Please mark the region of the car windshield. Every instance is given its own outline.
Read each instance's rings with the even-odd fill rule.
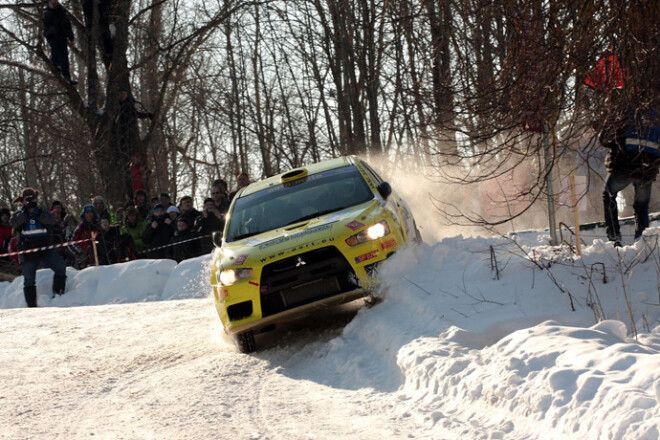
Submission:
[[[237,199],[230,217],[225,240],[230,242],[336,211],[372,200],[374,195],[362,176],[354,166],[348,166],[311,175],[286,183],[277,185]]]

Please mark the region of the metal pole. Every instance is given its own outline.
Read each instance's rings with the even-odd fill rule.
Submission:
[[[545,154],[546,178],[546,184],[548,207],[549,230],[550,234],[550,245],[557,245],[559,242],[557,238],[556,221],[555,215],[554,194],[552,172],[552,164],[549,141],[549,136],[547,132],[543,134],[543,142]]]
[[[575,230],[576,242],[576,248],[578,256],[582,256],[581,249],[580,225],[578,205],[576,192],[575,181],[575,174],[573,171],[570,175],[571,199],[574,215]]]

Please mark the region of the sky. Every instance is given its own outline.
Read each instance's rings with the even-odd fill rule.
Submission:
[[[37,275],[39,309],[25,309],[21,278],[0,284],[0,422],[2,439],[446,439],[658,439],[660,428],[660,226],[654,222],[641,240],[617,250],[602,240],[603,230],[585,232],[581,258],[567,246],[548,246],[547,232],[529,231],[498,237],[456,235],[406,247],[384,263],[379,274],[378,304],[368,307],[360,300],[310,316],[257,336],[257,353],[241,354],[223,331],[213,305],[208,282],[210,254],[178,264],[169,260],[143,260],[77,271],[69,267],[67,293],[51,299],[52,271],[40,270]]]

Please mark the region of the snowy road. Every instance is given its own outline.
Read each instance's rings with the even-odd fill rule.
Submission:
[[[267,335],[259,341],[267,348],[253,357],[237,353],[231,342],[220,336],[220,328],[210,301],[204,299],[61,309],[52,308],[35,310],[17,309],[0,311],[3,327],[0,368],[3,386],[0,408],[4,439],[44,438],[185,438],[281,439],[372,438],[376,435],[387,438],[425,437],[412,423],[408,424],[391,413],[394,398],[371,389],[349,390],[335,389],[298,375],[303,357],[295,355],[339,334],[343,325],[355,315],[356,305],[352,304],[330,314],[323,320],[305,320],[292,326],[298,332],[293,336],[285,329]]]
[[[660,307],[658,293],[660,227],[643,241],[618,250],[596,239],[579,260],[565,250],[536,245],[524,251],[553,265],[540,271],[521,250],[502,239],[452,237],[432,246],[410,247],[387,261],[381,279],[383,301],[371,308],[359,308],[359,301],[289,325],[257,339],[258,353],[241,355],[223,334],[208,292],[207,257],[181,263],[147,260],[70,272],[67,294],[50,300],[51,271],[38,272],[39,309],[25,309],[20,279],[0,286],[0,439],[218,439],[283,440],[312,439],[573,439],[656,440],[660,435]],[[491,249],[495,249],[502,266],[499,280],[490,271]],[[532,235],[522,238],[534,244],[543,240]],[[590,279],[588,268],[599,268]]]

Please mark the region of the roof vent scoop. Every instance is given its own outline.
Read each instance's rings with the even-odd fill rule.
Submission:
[[[301,168],[297,169],[295,169],[286,173],[281,176],[281,181],[282,183],[286,183],[305,178],[309,175],[307,169]]]

